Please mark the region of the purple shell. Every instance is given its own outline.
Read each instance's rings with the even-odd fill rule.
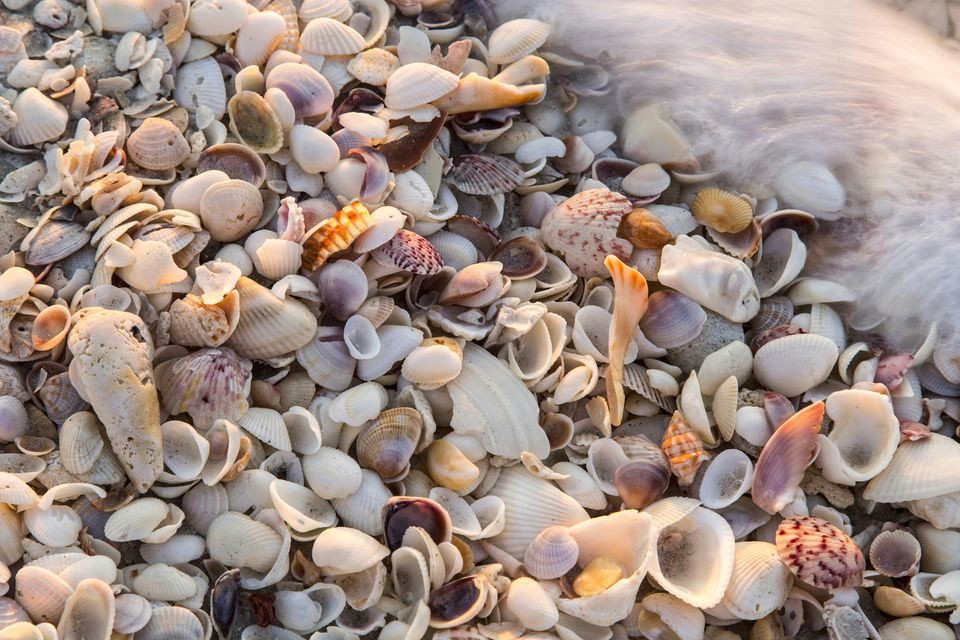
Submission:
[[[485,153],[461,155],[453,159],[453,165],[448,175],[451,183],[464,193],[472,195],[491,195],[509,192],[516,188],[524,180],[524,172],[518,163],[508,158]]]
[[[266,89],[276,88],[282,91],[290,101],[293,107],[297,118],[306,118],[321,115],[329,111],[333,104],[334,92],[328,81],[318,72],[307,64],[293,63],[282,63],[271,70],[266,79]]]
[[[387,265],[391,265],[406,271],[421,275],[432,275],[438,273],[443,267],[442,258],[435,248],[426,239],[412,231],[401,229],[390,241],[375,250],[372,255],[377,262]]]

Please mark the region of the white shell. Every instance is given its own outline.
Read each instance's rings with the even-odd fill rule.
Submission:
[[[843,207],[846,197],[844,188],[828,169],[820,163],[805,160],[790,164],[783,168],[775,178],[774,185],[778,195],[782,201],[797,208],[815,213],[826,214],[835,213]],[[833,216],[821,216],[827,219],[833,219]]]
[[[836,344],[828,338],[812,334],[796,334],[776,339],[763,345],[754,356],[753,371],[758,380],[764,387],[790,397],[802,394],[824,381],[830,374],[838,358],[839,352]]]
[[[389,555],[389,550],[375,539],[362,531],[347,527],[336,527],[322,532],[314,541],[312,555],[313,562],[328,575],[341,575],[359,572],[374,565]]]
[[[363,50],[365,44],[364,37],[354,29],[332,18],[321,17],[312,19],[303,30],[300,37],[300,45],[303,50],[310,53],[326,56],[353,55]]]
[[[738,542],[735,546],[735,557],[733,571],[721,604],[725,609],[738,618],[746,620],[757,620],[771,613],[783,605],[789,595],[793,580],[791,571],[780,559],[776,546],[767,542]]]
[[[198,108],[204,107],[210,110],[216,120],[222,119],[226,111],[227,102],[226,95],[226,90],[219,64],[210,56],[182,64],[177,71],[174,93],[174,98],[178,104],[194,114]],[[199,209],[187,209],[197,213]],[[184,208],[175,204],[175,208]]]
[[[83,526],[82,520],[72,508],[62,505],[55,505],[43,510],[36,507],[25,512],[23,520],[31,535],[43,544],[53,547],[66,547],[71,545],[75,542]]]
[[[390,76],[386,85],[386,94],[385,101],[388,109],[405,110],[425,105],[446,95],[455,89],[459,81],[457,76],[432,64],[416,62],[404,65]]]
[[[658,276],[659,282],[675,289],[707,308],[717,312],[733,322],[744,322],[752,318],[759,311],[760,297],[751,272],[742,261],[710,249],[689,236],[681,235],[676,239],[676,243],[663,248]]]
[[[761,297],[765,298],[773,295],[791,283],[801,273],[806,261],[806,248],[794,229],[782,228],[775,231],[764,239],[760,261],[754,269],[754,275]]]
[[[513,618],[520,622],[524,628],[535,631],[545,631],[554,627],[559,619],[559,613],[554,602],[539,583],[529,577],[522,577],[514,580],[507,591],[502,607]]]
[[[168,505],[162,500],[155,498],[141,498],[130,503],[112,513],[104,526],[104,531],[108,540],[120,542],[145,539],[168,516]]]
[[[245,515],[235,512],[227,512],[216,517],[210,525],[207,536],[207,544],[210,557],[232,567],[247,567],[262,572],[270,570],[281,549],[282,539],[272,528]]]
[[[820,453],[815,464],[824,471],[824,477],[833,482],[849,485],[868,480],[880,473],[890,462],[900,442],[899,420],[895,416],[888,395],[859,389],[850,389],[832,393],[826,400],[826,411],[834,423],[828,436],[819,435]]]
[[[340,160],[340,151],[335,141],[328,135],[315,127],[302,124],[297,124],[292,127],[289,137],[290,152],[293,158],[304,171],[309,174],[314,174],[331,171],[337,166]]]
[[[517,60],[533,52],[543,45],[550,33],[550,27],[547,23],[531,19],[515,19],[507,22],[499,26],[490,36],[488,43],[488,49],[487,60],[498,65],[503,65]]]
[[[882,502],[899,502],[934,497],[960,490],[960,442],[933,432],[929,438],[917,441],[906,441],[899,446],[889,465],[871,480],[864,491],[864,499]]]
[[[58,138],[65,132],[68,118],[67,110],[59,103],[52,100],[35,88],[30,87],[19,94],[13,103],[12,110],[19,118],[18,123],[6,134],[9,142],[18,146],[25,146],[32,145]]]
[[[362,478],[361,468],[354,458],[337,449],[329,447],[321,447],[317,452],[303,457],[302,463],[305,480],[313,491],[323,499],[345,498],[357,491],[361,484]]]
[[[713,509],[721,509],[730,505],[750,489],[753,475],[753,463],[747,455],[738,449],[727,449],[718,454],[708,465],[701,480],[699,496],[704,506]]]

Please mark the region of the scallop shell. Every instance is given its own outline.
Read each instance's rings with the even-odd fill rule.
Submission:
[[[354,29],[335,19],[327,17],[320,17],[309,20],[300,37],[300,46],[305,52],[327,56],[352,55],[361,52],[365,47],[364,37]]]
[[[420,275],[433,275],[439,272],[444,266],[441,256],[429,241],[414,232],[401,228],[388,242],[374,250],[372,257],[379,263],[393,266],[399,269]]]
[[[456,75],[431,64],[420,62],[415,62],[402,66],[387,79],[385,102],[388,108],[398,110],[404,110],[411,109],[425,105],[446,95],[456,88],[459,80]]]
[[[474,195],[492,195],[510,192],[518,186],[523,180],[523,171],[519,164],[508,158],[487,153],[461,154],[453,159],[453,165],[448,175],[448,180],[463,193]]]
[[[717,231],[725,233],[736,233],[746,228],[753,218],[753,208],[747,200],[735,194],[716,188],[711,187],[703,190],[698,193],[691,207],[691,211],[698,221]]]
[[[547,23],[531,19],[516,19],[504,23],[491,33],[488,43],[488,49],[487,60],[492,63],[502,65],[516,61],[535,51],[545,43],[550,33],[550,27]]]
[[[130,134],[127,140],[126,148],[129,158],[138,165],[146,169],[155,170],[166,170],[176,167],[186,160],[190,153],[190,146],[178,128],[171,121],[160,118],[152,117],[144,120],[142,124]]]
[[[401,407],[382,412],[374,424],[360,435],[357,441],[357,451],[358,459],[363,466],[374,470],[387,481],[406,474],[409,467],[409,461],[420,438],[423,426],[422,418],[415,409]]]
[[[211,558],[231,567],[247,567],[259,572],[269,571],[281,550],[282,538],[268,525],[236,512],[227,512],[218,516],[211,522],[207,535],[207,547]]]
[[[159,393],[165,409],[172,415],[188,413],[199,429],[209,429],[217,419],[237,420],[247,411],[248,405],[246,398],[249,393],[252,364],[248,359],[238,357],[230,348],[222,347],[213,349],[201,349],[181,358],[165,361],[157,366],[155,373]]]
[[[230,129],[242,143],[258,153],[267,154],[274,153],[280,149],[284,141],[284,133],[279,119],[268,102],[258,94],[252,91],[240,91],[231,98],[227,107],[230,118]]]
[[[763,447],[754,470],[751,494],[755,504],[770,513],[777,513],[792,501],[805,471],[817,454],[817,439],[825,408],[823,402],[818,402],[807,407],[795,414],[776,430]]]
[[[804,583],[823,589],[836,589],[859,586],[862,582],[865,563],[863,555],[852,539],[841,530],[821,519],[808,516],[794,516],[783,520],[777,528],[776,545],[781,558],[790,570]]]
[[[836,344],[828,338],[812,334],[797,334],[779,338],[765,344],[758,349],[754,357],[753,371],[759,382],[765,387],[789,397],[800,395],[827,379],[833,369],[839,354]]]
[[[548,212],[541,226],[542,238],[552,250],[563,254],[571,270],[578,275],[585,277],[603,276],[605,272],[602,263],[605,255],[612,254],[627,262],[633,248],[628,241],[617,237],[617,230],[622,216],[631,211],[633,206],[624,196],[604,189],[593,189],[576,194]]]
[[[888,466],[871,480],[864,491],[865,499],[881,502],[900,502],[940,496],[960,490],[960,443],[951,438],[934,433],[929,438],[916,441],[908,441],[901,443]]]
[[[232,242],[243,237],[255,227],[263,213],[263,200],[257,188],[249,182],[238,179],[231,179],[221,182],[217,182],[206,189],[200,201],[200,215],[205,229],[209,232],[212,239],[219,242]]]
[[[331,255],[348,248],[357,237],[369,228],[372,216],[366,208],[358,202],[354,202],[335,213],[333,217],[329,218],[312,230],[304,242],[304,251],[302,261],[303,268],[308,271],[314,271],[323,265]]]
[[[13,102],[12,110],[18,117],[17,123],[7,134],[7,138],[11,144],[18,146],[28,146],[59,138],[65,132],[68,118],[67,110],[59,103],[52,100],[35,88],[31,87],[21,92]]]
[[[279,300],[267,289],[246,277],[240,277],[236,289],[240,295],[241,317],[236,329],[226,343],[241,356],[255,359],[275,357],[298,350],[310,342],[316,331],[317,319],[302,303],[290,298]]]

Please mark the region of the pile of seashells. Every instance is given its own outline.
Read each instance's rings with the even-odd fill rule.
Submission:
[[[526,18],[499,24],[486,0],[87,0],[3,0],[8,11],[0,28],[0,133],[9,171],[0,185],[3,200],[30,230],[0,262],[0,579],[0,640],[354,639],[407,640],[832,638],[952,640],[960,614],[960,373],[960,343],[937,333],[909,349],[847,326],[842,316],[856,296],[838,284],[802,275],[817,217],[793,206],[840,209],[844,190],[825,167],[801,162],[754,196],[725,190],[721,174],[704,170],[665,108],[651,103],[609,129],[589,114],[611,84],[600,65],[566,56],[545,23]]]

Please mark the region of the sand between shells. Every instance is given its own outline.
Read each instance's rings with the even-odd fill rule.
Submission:
[[[668,111],[654,103],[607,124],[596,105],[612,98],[610,78],[597,62],[569,57],[537,19],[500,23],[485,0],[258,0],[91,0],[83,7],[60,0],[3,0],[10,12],[0,30],[0,135],[12,169],[0,184],[2,200],[22,208],[26,236],[0,263],[0,587],[0,640],[383,639],[596,639],[955,638],[948,624],[960,621],[960,342],[931,328],[923,345],[905,345],[843,320],[857,296],[835,283],[807,276],[806,237],[818,232],[818,215],[841,212],[845,191],[827,167],[798,161],[774,181],[741,193],[698,159]]]

